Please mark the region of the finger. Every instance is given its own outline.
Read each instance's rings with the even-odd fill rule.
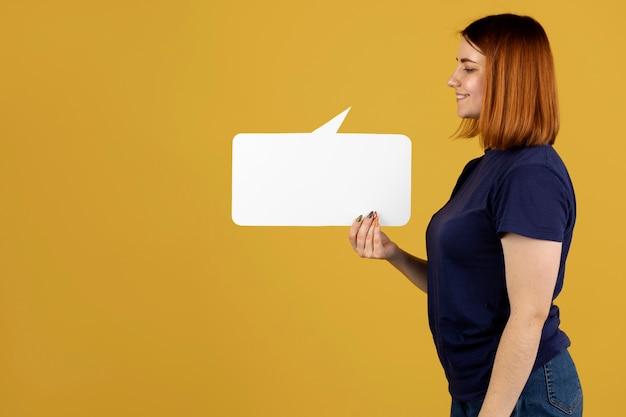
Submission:
[[[359,215],[353,222],[349,231],[349,240],[354,250],[358,249],[357,248],[357,235],[358,231],[361,226],[361,222],[363,219],[363,215]]]
[[[366,249],[367,235],[371,227],[373,220],[373,210],[361,221],[356,236],[356,250],[358,254],[362,257],[366,257]]]
[[[374,239],[374,235],[375,225],[374,227],[375,218],[372,212],[372,216],[369,221],[369,227],[366,234],[365,239],[364,253],[366,257],[373,257],[375,249]]]
[[[374,223],[372,227],[373,231],[373,256],[379,258],[383,256],[382,250],[383,250],[382,246],[381,227],[379,221],[379,217],[376,211],[374,217]]]

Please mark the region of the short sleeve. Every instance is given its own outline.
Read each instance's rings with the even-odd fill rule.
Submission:
[[[555,173],[545,166],[537,165],[526,165],[510,171],[505,177],[494,200],[494,213],[497,232],[501,234],[509,232],[537,239],[563,242],[569,222],[570,200],[567,186]]]

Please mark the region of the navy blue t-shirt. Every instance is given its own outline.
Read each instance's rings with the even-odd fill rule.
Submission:
[[[426,232],[428,267],[428,311],[430,326],[438,353],[448,380],[451,396],[458,401],[472,401],[482,399],[486,393],[498,343],[510,313],[510,307],[506,289],[503,253],[500,238],[503,233],[510,232],[537,239],[562,242],[561,262],[553,298],[562,290],[566,258],[571,242],[576,213],[575,197],[571,181],[565,165],[551,145],[501,151],[488,149],[483,156],[469,162],[463,171],[449,200],[444,207],[433,216]],[[559,308],[553,304],[544,327],[534,369],[540,367],[569,346],[570,340],[559,328]]]

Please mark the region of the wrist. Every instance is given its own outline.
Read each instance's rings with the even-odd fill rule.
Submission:
[[[387,261],[394,265],[401,263],[407,254],[406,252],[396,245],[394,245],[394,246],[386,258]]]

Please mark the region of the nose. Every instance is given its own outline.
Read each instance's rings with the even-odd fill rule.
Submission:
[[[446,83],[447,86],[453,88],[457,87],[461,84],[460,83],[456,77],[456,72],[449,77]]]

